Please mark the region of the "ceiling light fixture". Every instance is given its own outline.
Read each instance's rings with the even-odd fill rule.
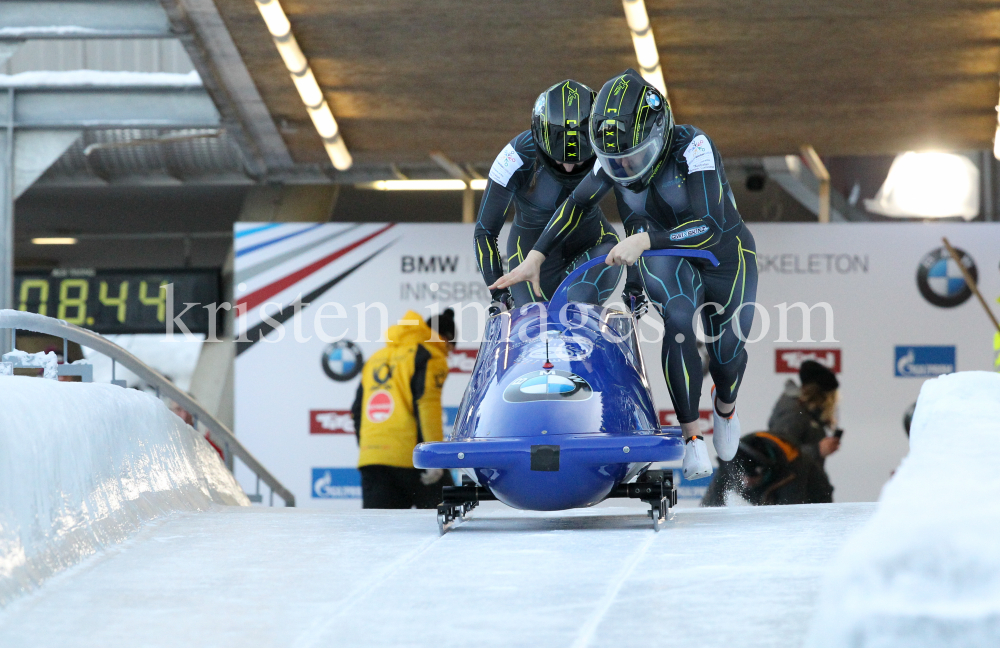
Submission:
[[[335,168],[342,171],[350,168],[354,162],[342,138],[339,128],[311,69],[292,32],[290,23],[278,0],[254,0],[257,6],[313,123],[324,144],[329,157]]]
[[[72,237],[37,237],[31,239],[32,244],[39,245],[73,245],[77,243],[77,239]]]
[[[980,176],[978,168],[969,158],[963,155],[940,152],[911,152],[898,155],[892,163],[885,181],[874,199],[865,199],[865,208],[870,212],[893,217],[927,218],[963,217],[966,221],[974,218],[979,212],[979,190]]]
[[[623,0],[623,6],[628,26],[631,31],[634,47],[642,77],[667,97],[667,91],[656,44],[648,14],[643,0]]]
[[[466,189],[465,181],[457,179],[437,179],[417,180],[409,179],[407,180],[383,180],[357,185],[358,188],[386,191],[461,191]],[[470,183],[472,189],[480,191],[485,189],[486,179],[473,179]]]

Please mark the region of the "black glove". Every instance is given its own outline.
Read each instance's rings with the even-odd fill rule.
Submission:
[[[622,294],[622,298],[625,305],[631,312],[636,320],[640,319],[648,312],[648,302],[645,294],[641,287],[634,287],[626,285],[625,289]]]
[[[489,309],[489,315],[492,316],[501,312],[513,310],[514,304],[512,297],[508,289],[493,290],[491,293],[492,302]]]

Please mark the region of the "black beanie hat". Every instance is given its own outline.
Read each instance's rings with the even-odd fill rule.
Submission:
[[[829,369],[816,361],[806,360],[801,365],[799,371],[800,382],[804,386],[807,384],[814,384],[821,388],[824,392],[831,392],[839,388],[839,382],[834,373]]]
[[[428,326],[435,330],[440,338],[444,341],[449,342],[453,342],[456,336],[455,315],[453,309],[449,308],[438,315],[433,316],[427,320]]]

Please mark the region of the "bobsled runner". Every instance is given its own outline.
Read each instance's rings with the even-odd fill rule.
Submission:
[[[517,509],[549,511],[592,506],[610,497],[637,498],[649,504],[654,529],[658,530],[678,500],[671,470],[650,470],[650,464],[681,459],[684,451],[680,427],[660,427],[649,388],[632,313],[567,300],[570,286],[590,268],[605,261],[602,255],[580,266],[563,280],[548,303],[537,303],[490,317],[470,381],[459,408],[451,440],[418,444],[412,458],[416,468],[460,469],[463,484],[444,488],[443,500],[438,509],[438,525],[443,534],[482,501],[495,499]],[[658,250],[645,252],[643,256],[665,255],[695,257],[718,266],[714,254],[699,250]]]

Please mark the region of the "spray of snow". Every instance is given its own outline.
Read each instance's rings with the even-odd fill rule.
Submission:
[[[30,377],[0,376],[0,605],[37,586],[42,580],[111,544],[123,541],[144,522],[173,512],[205,510],[219,504],[248,505],[248,500],[208,443],[156,399],[141,392],[105,384],[49,381]]]
[[[909,454],[882,491],[875,516],[846,545],[827,573],[806,646],[812,648],[859,646],[912,648],[994,646],[1000,636],[1000,499],[1000,375],[986,372],[961,372],[926,381],[922,387],[911,426]]]

